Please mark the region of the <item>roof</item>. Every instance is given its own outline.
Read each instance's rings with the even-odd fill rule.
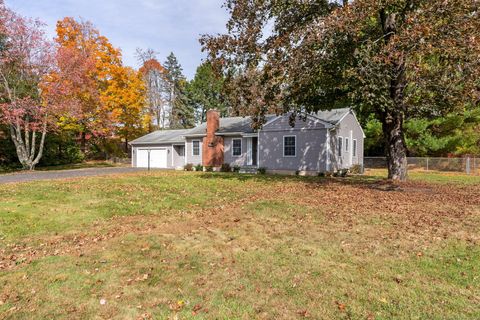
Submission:
[[[201,136],[206,134],[206,123],[203,123],[191,129],[169,130],[162,130],[156,131],[132,141],[131,144],[151,144],[174,143],[183,143],[185,136],[189,137],[194,136]],[[252,128],[252,121],[250,117],[225,117],[220,119],[220,125],[219,129],[216,133],[220,135],[232,133],[239,133],[246,134],[255,132]],[[340,109],[335,109],[327,111],[320,111],[311,115],[321,120],[335,125],[339,123],[343,118],[347,114],[352,110],[349,108],[344,108]],[[266,122],[269,122],[274,119],[280,117],[275,115],[266,115]]]
[[[225,117],[220,119],[220,125],[217,134],[236,133],[251,133],[256,132],[252,128],[252,121],[250,117]],[[186,136],[206,134],[206,123],[203,123],[190,130],[186,135]],[[266,115],[266,122],[277,116],[271,115]]]
[[[335,109],[323,111],[320,111],[314,114],[313,115],[318,118],[325,121],[335,125],[342,120],[344,116],[350,112],[352,110],[349,108],[343,108],[339,109]]]
[[[180,129],[178,130],[158,130],[141,137],[130,142],[132,144],[143,144],[164,143],[183,143],[184,139],[183,136],[192,129]]]

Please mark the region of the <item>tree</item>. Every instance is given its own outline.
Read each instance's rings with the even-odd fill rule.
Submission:
[[[293,120],[296,113],[317,111],[343,105],[353,105],[363,112],[374,114],[381,123],[387,157],[389,178],[403,181],[407,177],[406,148],[404,133],[404,119],[417,115],[433,117],[476,106],[479,102],[480,39],[476,34],[480,28],[478,2],[467,0],[427,1],[405,0],[365,0],[343,1],[343,6],[325,1],[296,1],[288,2],[277,0],[248,1],[228,0],[225,4],[231,14],[227,34],[216,37],[204,36],[201,40],[215,64],[231,75],[231,79],[242,79],[241,88],[253,88],[259,96],[243,111],[258,115],[260,122],[266,112],[293,112]],[[241,90],[236,90],[243,97],[252,98]]]
[[[102,98],[107,92],[112,84],[114,70],[122,66],[120,51],[112,46],[106,37],[102,36],[96,28],[89,22],[79,22],[72,18],[67,17],[57,22],[57,36],[56,41],[58,45],[57,57],[58,69],[50,75],[53,83],[58,84],[65,88],[60,98],[71,107],[62,119],[62,126],[79,132],[81,149],[85,154],[87,135],[102,137],[107,135],[113,131],[111,109],[102,102]]]
[[[149,109],[153,121],[153,125],[159,128],[164,129],[169,126],[169,116],[171,112],[169,105],[166,100],[170,92],[170,87],[167,78],[167,70],[157,61],[155,52],[151,49],[144,51],[140,49],[137,49],[137,57],[143,66],[139,69],[143,76],[146,85]],[[150,126],[149,130],[151,133],[152,129]]]
[[[146,122],[150,123],[149,119],[145,120],[148,115],[146,111],[146,90],[145,85],[142,79],[142,74],[128,67],[121,67],[112,68],[112,74],[111,85],[108,87],[103,95],[104,104],[112,111],[112,119],[115,124],[115,133],[124,139],[125,147],[125,151],[128,152],[128,142],[132,139],[137,137],[144,133]]]
[[[206,121],[206,112],[210,109],[215,109],[219,111],[222,116],[228,116],[228,111],[223,100],[222,94],[223,84],[223,78],[215,73],[210,63],[208,62],[203,62],[197,69],[194,79],[188,85],[187,90],[190,102],[195,110],[195,123],[201,123]]]
[[[192,107],[187,98],[186,93],[187,80],[183,74],[182,68],[172,51],[164,63],[164,66],[167,71],[166,77],[168,82],[168,87],[167,100],[171,108],[170,124],[170,128],[188,128],[193,126],[194,122],[194,112]]]
[[[57,106],[44,95],[41,88],[45,76],[53,66],[52,44],[46,39],[41,22],[25,18],[8,9],[1,0],[0,5],[0,32],[1,36],[0,57],[0,121],[8,126],[8,130],[15,147],[18,158],[23,168],[33,170],[42,157],[46,135],[56,110]]]

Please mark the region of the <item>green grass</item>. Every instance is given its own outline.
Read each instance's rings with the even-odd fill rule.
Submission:
[[[0,266],[15,257],[0,273],[0,318],[13,319],[49,318],[62,319],[106,318],[205,319],[298,319],[307,316],[312,319],[392,319],[480,319],[480,249],[477,242],[480,223],[480,189],[478,184],[471,184],[466,191],[462,185],[451,183],[446,186],[426,175],[416,175],[425,182],[417,186],[415,181],[400,191],[382,191],[370,187],[378,179],[371,176],[349,179],[337,179],[180,172],[151,172],[92,178],[33,182],[0,186]]]

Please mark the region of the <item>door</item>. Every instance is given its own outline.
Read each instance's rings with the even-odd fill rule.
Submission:
[[[167,168],[167,157],[168,153],[166,149],[153,149],[151,150],[150,151],[150,168]]]
[[[258,152],[258,138],[256,137],[252,137],[252,144],[251,142],[252,150],[251,154],[252,158],[252,164],[253,166],[257,166]]]
[[[142,168],[167,168],[167,156],[168,154],[167,149],[137,149],[137,159],[136,166]]]
[[[143,168],[147,168],[148,166],[149,157],[148,153],[148,149],[137,149],[136,160],[136,167]]]

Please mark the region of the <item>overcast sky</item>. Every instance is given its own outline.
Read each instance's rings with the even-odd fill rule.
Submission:
[[[135,58],[135,48],[151,48],[158,52],[159,61],[163,62],[168,54],[173,51],[179,60],[184,70],[185,74],[190,80],[193,76],[196,68],[205,56],[198,41],[200,34],[213,34],[225,32],[225,27],[228,17],[226,11],[221,7],[223,0],[67,0],[6,0],[7,6],[22,15],[37,18],[47,23],[47,31],[52,38],[55,34],[55,25],[58,20],[66,16],[79,17],[92,22],[100,31],[104,35],[109,38],[112,44],[122,50],[124,63],[137,68],[138,64]]]

